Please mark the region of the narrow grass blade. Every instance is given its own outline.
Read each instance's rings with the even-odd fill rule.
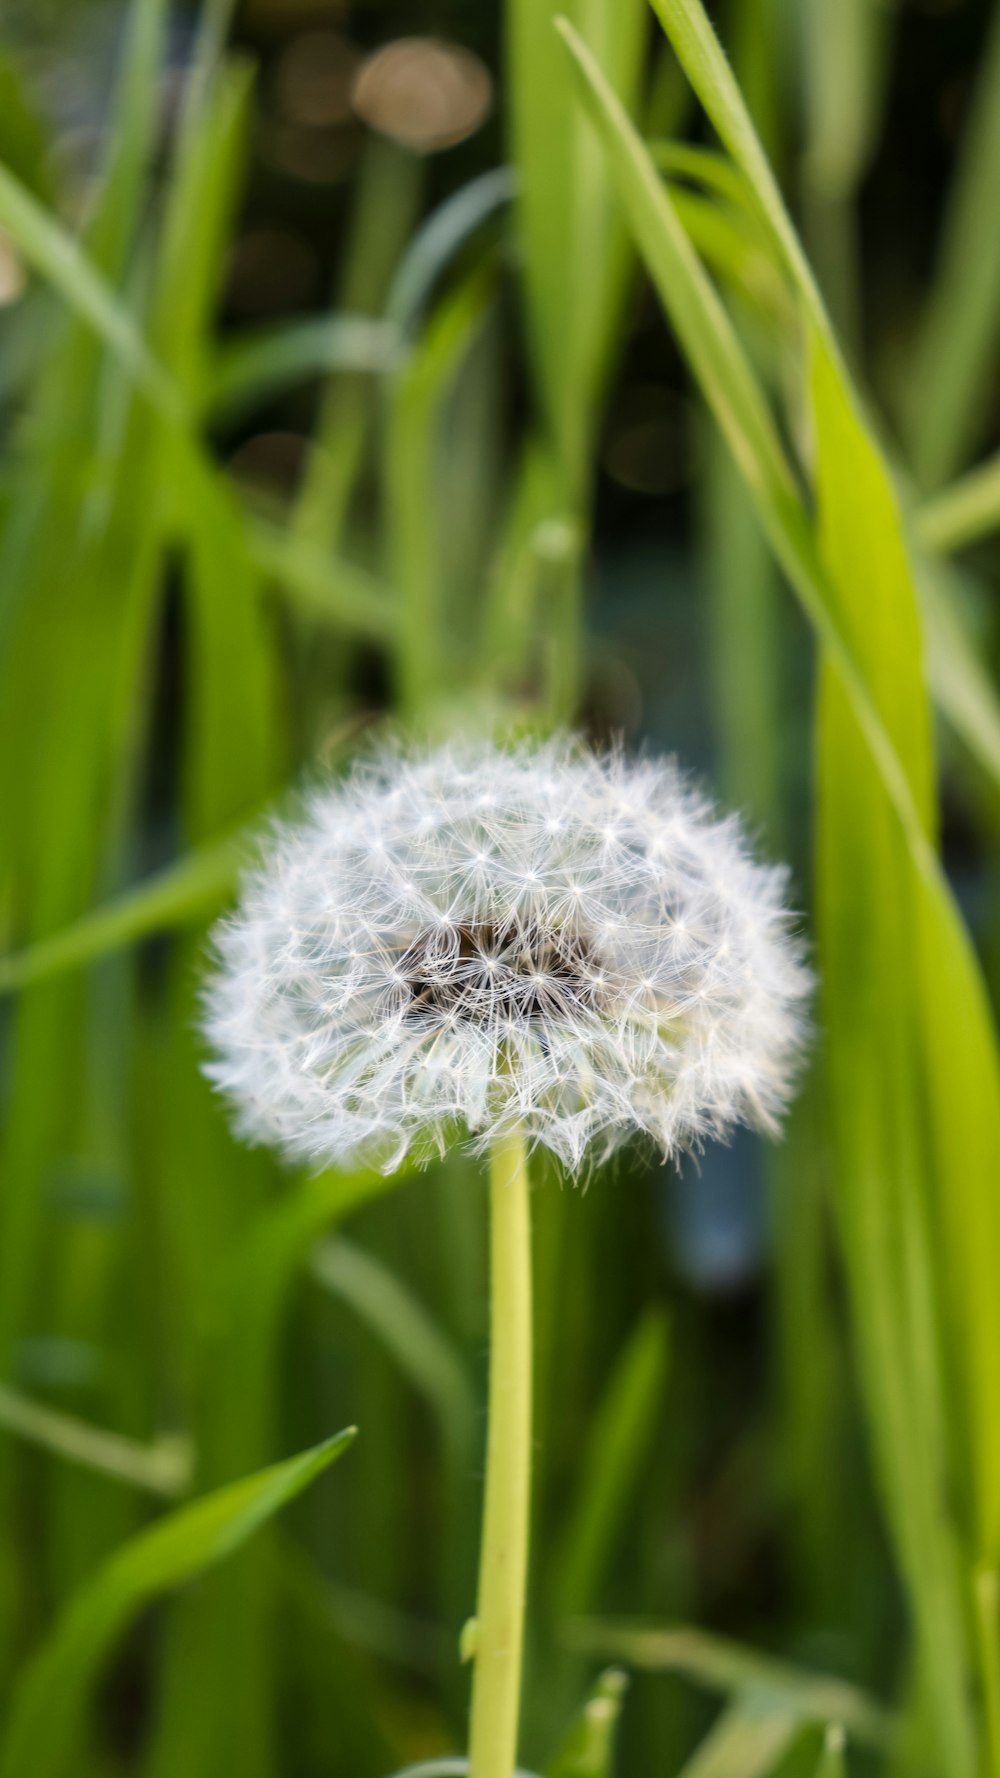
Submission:
[[[390,285],[417,220],[425,181],[425,163],[374,132],[365,144],[355,188],[342,265],[334,296],[335,310],[373,317],[383,314]],[[376,408],[371,380],[338,373],[330,377],[324,390],[304,475],[292,512],[291,527],[294,533],[334,551],[345,533],[353,496],[366,459]]]
[[[1000,529],[1000,453],[924,502],[915,518],[916,531],[922,546],[936,553],[952,554]]]
[[[559,27],[577,66],[583,97],[606,146],[622,199],[656,287],[709,404],[752,491],[767,536],[846,688],[920,870],[934,874],[939,870],[902,763],[877,709],[839,614],[836,597],[807,517],[801,493],[763,394],[725,312],[642,145],[592,57],[564,20]]]
[[[678,1778],[765,1778],[776,1769],[792,1745],[799,1731],[797,1720],[777,1712],[761,1711],[753,1706],[738,1704],[727,1708],[692,1756],[682,1768]]]
[[[191,1453],[185,1439],[165,1439],[146,1447],[130,1439],[52,1409],[0,1384],[0,1425],[9,1432],[65,1460],[113,1478],[139,1490],[170,1498],[183,1492],[189,1483],[193,1467]]]
[[[256,1530],[308,1485],[348,1447],[354,1435],[353,1428],[309,1452],[269,1468],[182,1508],[119,1550],[74,1600],[46,1643],[33,1658],[17,1688],[0,1747],[1,1778],[54,1778],[68,1769],[76,1751],[80,1715],[99,1667],[117,1636],[147,1602],[233,1554]]]
[[[156,933],[162,933],[199,920],[219,907],[232,889],[247,842],[245,834],[236,834],[190,853],[104,907],[97,908],[69,928],[40,941],[19,954],[0,959],[0,995],[8,994],[85,964]]]
[[[820,1757],[816,1771],[816,1778],[845,1778],[846,1768],[846,1737],[843,1727],[838,1723],[832,1723],[827,1728]]]
[[[964,587],[948,563],[927,560],[916,564],[926,648],[928,681],[939,711],[988,777],[1000,786],[1000,694],[987,664],[972,639],[971,628],[963,612]]]
[[[638,240],[686,353],[754,492],[766,530],[821,638],[845,708],[860,727],[874,772],[857,756],[850,765],[860,784],[881,780],[902,831],[892,830],[889,846],[905,841],[902,892],[912,911],[911,946],[929,971],[917,1010],[930,1021],[921,1034],[921,1081],[908,1112],[925,1102],[938,1129],[933,1197],[935,1228],[943,1228],[950,1339],[964,1383],[959,1415],[965,1448],[954,1461],[962,1483],[971,1473],[976,1547],[993,1548],[1000,1499],[993,1414],[996,1302],[986,1285],[996,1261],[992,1207],[983,1200],[989,1152],[1000,1151],[1000,1103],[995,1040],[975,959],[933,850],[931,776],[913,599],[893,496],[879,454],[861,418],[816,289],[719,46],[696,0],[659,0],[673,40],[717,126],[750,179],[801,294],[825,384],[822,422],[827,446],[837,427],[850,446],[852,469],[859,458],[866,476],[864,513],[851,510],[823,534],[840,542],[840,555],[821,557],[771,418],[712,287],[708,284],[639,142],[583,45],[564,27]],[[898,1200],[907,1211],[897,1305],[880,1302],[880,1333],[896,1341],[902,1368],[869,1338],[863,1375],[876,1374],[880,1408],[895,1404],[895,1419],[871,1416],[881,1442],[889,1507],[921,1634],[944,1763],[963,1778],[973,1766],[973,1732],[967,1705],[967,1660],[953,1531],[936,1510],[946,1435],[929,1251],[919,1192]],[[900,1121],[875,1083],[891,1086],[892,1053],[874,1055],[864,1149],[871,1184],[891,1177],[902,1191],[920,1151],[891,1145],[913,1127],[912,1115]],[[888,576],[884,620],[894,610],[906,620],[903,653],[893,674],[894,653],[873,659],[871,622],[880,590],[867,575],[873,558]],[[957,1091],[969,1122],[964,1163],[949,1157],[942,1136]],[[967,1037],[952,1027],[949,1038],[968,1075],[948,1086],[940,1033],[958,1007]],[[863,570],[870,630],[861,634],[849,562]],[[926,1469],[908,1487],[905,1454],[916,1441],[930,1450]],[[954,985],[943,1020],[929,991],[931,970]],[[845,879],[843,857],[827,879],[835,889]],[[990,1230],[975,1254],[972,1229]],[[863,1237],[852,1248],[864,1259],[870,1243]],[[859,1282],[854,1301],[863,1309],[866,1292]],[[853,832],[865,835],[855,809]],[[864,558],[865,536],[875,557]]]
[[[662,1415],[668,1358],[668,1329],[662,1312],[653,1308],[641,1319],[622,1351],[595,1414],[577,1474],[576,1492],[568,1504],[565,1527],[553,1555],[552,1590],[555,1613],[565,1617],[592,1609],[615,1544],[621,1534],[647,1450]]]
[[[458,254],[489,219],[509,204],[514,195],[514,182],[509,168],[499,168],[480,176],[449,196],[422,224],[407,248],[388,293],[385,308],[386,320],[405,334],[415,334],[437,284]]]
[[[392,368],[399,354],[399,335],[390,324],[358,316],[334,314],[245,334],[219,349],[207,374],[206,406],[213,418],[225,417],[228,421],[282,388],[333,370],[381,374]]]
[[[401,603],[397,663],[401,700],[410,718],[432,707],[447,678],[452,650],[442,566],[442,529],[447,519],[435,500],[435,449],[443,402],[486,314],[494,289],[493,269],[489,263],[480,264],[442,299],[409,357],[390,385],[385,467],[391,568]]]
[[[513,142],[518,175],[519,226],[524,246],[525,296],[535,379],[557,448],[562,474],[564,503],[573,508],[586,467],[587,446],[613,345],[628,269],[626,237],[612,206],[605,172],[574,112],[569,72],[551,26],[558,11],[566,10],[604,69],[610,86],[630,113],[637,109],[647,22],[644,0],[578,0],[564,9],[550,0],[516,0],[507,9]]]
[[[0,224],[22,253],[24,260],[53,286],[75,312],[89,324],[122,363],[157,411],[173,424],[183,419],[183,407],[178,393],[163,368],[153,356],[129,314],[71,235],[6,168],[0,165]]]
[[[394,643],[399,631],[399,604],[391,588],[369,571],[339,557],[335,557],[310,538],[257,519],[248,524],[248,546],[254,564],[302,615],[382,645]]]
[[[790,1665],[699,1629],[683,1626],[660,1627],[638,1623],[592,1620],[571,1626],[573,1646],[647,1671],[680,1673],[705,1689],[730,1695],[797,1722],[841,1722],[861,1744],[877,1747],[885,1743],[891,1731],[891,1717],[861,1690],[841,1679]]]
[[[314,1277],[370,1326],[438,1418],[445,1440],[457,1453],[468,1453],[474,1446],[476,1431],[476,1403],[470,1382],[455,1348],[423,1305],[392,1272],[367,1251],[342,1237],[322,1242],[313,1252],[311,1267]]]
[[[1000,7],[994,6],[992,27],[980,63],[970,115],[945,218],[939,256],[916,356],[906,378],[910,397],[907,417],[913,467],[921,487],[939,486],[961,467],[988,411],[990,387],[1000,345],[1000,233],[995,226],[996,191],[1000,180]]]
[[[26,82],[22,78],[14,61],[4,52],[0,50],[0,161],[41,203],[48,203],[52,198],[50,173],[47,164],[45,134],[41,119],[31,100]]]
[[[626,1674],[612,1668],[600,1677],[593,1692],[554,1758],[546,1767],[545,1778],[612,1778],[615,1732],[621,1715],[628,1683]]]

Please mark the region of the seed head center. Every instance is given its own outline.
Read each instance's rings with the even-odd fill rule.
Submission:
[[[593,1009],[598,1001],[599,966],[587,937],[561,930],[484,921],[453,926],[447,933],[420,934],[400,960],[399,970],[409,996],[404,1016],[411,1022],[435,1026],[445,1020],[488,1026],[507,1019],[528,1024]]]

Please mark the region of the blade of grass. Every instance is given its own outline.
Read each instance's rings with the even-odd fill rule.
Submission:
[[[0,1773],[5,1778],[55,1778],[71,1763],[82,1709],[106,1651],[144,1604],[232,1554],[268,1519],[305,1488],[349,1446],[355,1433],[352,1428],[312,1450],[258,1473],[180,1509],[118,1551],[72,1603],[55,1630],[34,1657],[19,1684],[0,1745]]]
[[[184,1438],[163,1438],[153,1445],[143,1446],[130,1439],[52,1409],[0,1384],[0,1427],[65,1460],[119,1480],[134,1488],[170,1498],[186,1491],[193,1466],[191,1452]]]
[[[799,1728],[795,1720],[778,1713],[760,1711],[751,1706],[734,1705],[727,1708],[681,1771],[680,1778],[765,1778],[780,1764],[796,1737]]]
[[[986,416],[990,387],[1000,345],[1000,240],[993,224],[996,191],[1000,177],[1000,8],[995,7],[989,37],[982,55],[968,123],[944,221],[938,262],[915,355],[906,381],[911,394],[907,415],[912,464],[921,487],[936,488],[960,468]]]
[[[476,1439],[476,1405],[469,1379],[453,1345],[418,1298],[390,1270],[362,1248],[340,1237],[322,1242],[312,1253],[311,1273],[323,1287],[338,1297],[371,1327],[437,1417],[446,1443],[467,1461]]]
[[[105,906],[94,909],[70,927],[41,940],[23,952],[0,959],[0,995],[12,993],[66,971],[77,968],[153,934],[165,932],[199,920],[222,905],[236,881],[240,860],[246,849],[247,837],[243,831],[191,852]]]
[[[392,589],[365,569],[333,555],[305,535],[258,520],[251,520],[248,527],[248,545],[254,564],[296,608],[306,616],[382,645],[394,643],[399,631],[398,601]]]
[[[668,1327],[661,1310],[651,1309],[638,1323],[621,1354],[596,1410],[577,1472],[578,1479],[552,1559],[552,1591],[554,1612],[562,1618],[581,1613],[593,1606],[626,1515],[655,1429],[660,1419],[668,1359]]]
[[[507,8],[512,135],[518,174],[519,227],[524,246],[525,301],[535,381],[557,452],[563,479],[562,506],[574,510],[587,469],[588,443],[615,339],[628,266],[626,238],[612,207],[601,162],[575,114],[568,70],[551,27],[558,8],[551,0],[517,0]],[[636,110],[646,34],[646,7],[637,0],[581,0],[567,9],[627,109]]]
[[[335,314],[250,332],[219,349],[207,374],[206,406],[214,419],[223,416],[229,420],[287,385],[307,380],[323,371],[384,372],[393,368],[399,349],[398,336],[391,324],[356,315]]]
[[[424,162],[374,133],[367,141],[356,186],[341,276],[338,281],[334,308],[372,317],[381,314],[399,261],[418,214],[424,183]],[[351,502],[365,460],[374,409],[372,387],[367,380],[339,374],[330,378],[324,391],[300,493],[295,502],[291,526],[296,534],[332,550],[338,547],[344,533]],[[384,324],[398,333],[398,323],[389,316]]]
[[[479,176],[452,193],[423,223],[408,246],[386,297],[385,316],[403,335],[416,333],[439,281],[458,255],[483,225],[514,198],[514,182],[509,169],[500,168]]]
[[[621,1714],[628,1682],[624,1673],[612,1668],[600,1677],[592,1694],[553,1760],[546,1767],[545,1778],[611,1778],[615,1733]]]
[[[846,1739],[843,1727],[838,1723],[831,1723],[827,1728],[821,1753],[816,1772],[816,1778],[845,1778],[846,1768],[845,1752],[846,1748]]]
[[[570,1626],[573,1644],[599,1657],[615,1659],[646,1671],[680,1673],[701,1687],[771,1710],[795,1723],[838,1721],[863,1745],[877,1748],[887,1742],[893,1724],[888,1714],[861,1690],[842,1679],[788,1664],[724,1638],[689,1626],[658,1626],[639,1623],[592,1620]]]
[[[87,322],[121,360],[158,413],[174,425],[183,420],[184,410],[177,390],[150,351],[127,311],[117,300],[82,249],[5,167],[0,166],[0,226],[10,235],[28,263],[57,290],[67,303]]]
[[[922,545],[933,553],[952,554],[1000,529],[1000,453],[924,502],[915,517],[916,532]]]
[[[971,1439],[978,1538],[992,1538],[997,1504],[995,1439],[989,1423],[992,1353],[1000,1347],[983,1336],[997,1315],[997,1303],[984,1286],[994,1259],[969,1253],[970,1233],[962,1218],[983,1197],[985,1153],[1000,1131],[995,1042],[975,961],[928,838],[928,769],[914,744],[920,713],[919,694],[899,679],[905,702],[886,719],[877,701],[884,693],[850,630],[843,585],[817,555],[774,428],[721,309],[685,241],[666,195],[658,190],[641,146],[582,45],[565,29],[639,240],[679,336],[754,491],[772,541],[817,628],[901,824],[912,867],[921,954],[960,978],[959,997],[969,1031],[963,1063],[975,1079],[980,1101],[966,1104],[972,1119],[966,1154],[972,1175],[939,1166],[935,1213],[945,1215],[958,1361],[970,1403],[963,1430]],[[813,283],[721,53],[699,6],[660,3],[683,60],[685,50],[708,107],[750,177],[763,162],[758,194],[801,290],[828,370],[853,441],[872,465],[872,510],[885,530],[890,557],[903,562],[894,586],[905,583],[905,565],[891,490],[857,413]],[[939,1727],[953,1770],[967,1773],[973,1756],[960,1663],[962,1611],[955,1601],[954,1553],[948,1550],[949,1530],[935,1517],[932,1466],[919,1529],[936,1533],[925,1563],[919,1541],[897,1524],[911,1585],[918,1580],[917,1619],[926,1640],[927,1672],[937,1685]],[[924,1237],[917,1222],[906,1254],[908,1310],[929,1328]],[[939,1034],[924,1032],[927,1085],[944,1113]],[[896,1387],[886,1353],[875,1353],[886,1390]],[[926,1427],[936,1416],[929,1402],[909,1401]],[[920,1396],[934,1381],[919,1369],[910,1376]],[[890,1437],[898,1459],[902,1457],[901,1422]],[[900,757],[899,741],[911,749],[912,759]],[[896,1504],[906,1500],[906,1476]]]
[[[404,367],[396,373],[390,385],[385,464],[387,511],[392,576],[400,597],[398,668],[400,695],[404,710],[411,718],[431,709],[448,685],[451,652],[441,564],[441,528],[447,519],[435,502],[435,450],[442,403],[486,313],[494,288],[493,268],[487,263],[479,265],[440,302]]]
[[[28,87],[16,64],[5,51],[0,51],[0,162],[42,203],[50,202],[52,195],[50,170],[47,165],[47,148],[42,121],[32,102]]]

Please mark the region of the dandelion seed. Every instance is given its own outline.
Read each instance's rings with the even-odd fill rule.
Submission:
[[[233,1106],[241,1133],[318,1164],[374,1162],[391,1169],[408,1153],[442,1152],[460,1121],[481,1152],[518,1128],[574,1170],[594,1144],[603,1154],[640,1129],[667,1155],[744,1121],[772,1128],[790,1093],[810,982],[783,905],[785,873],[753,862],[735,821],[719,821],[670,764],[598,758],[560,740],[502,750],[481,742],[414,754],[387,748],[364,763],[342,785],[313,794],[302,822],[276,827],[262,862],[245,882],[241,907],[215,934],[218,964],[205,993],[205,1029],[215,1054],[206,1071]]]

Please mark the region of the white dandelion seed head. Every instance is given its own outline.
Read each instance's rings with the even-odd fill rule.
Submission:
[[[303,820],[275,827],[260,864],[245,880],[240,908],[214,934],[218,963],[206,986],[204,1028],[215,1055],[206,1072],[233,1106],[241,1134],[322,1166],[373,1163],[391,1170],[410,1152],[423,1160],[466,1131],[479,1151],[517,1125],[574,1171],[593,1147],[606,1154],[636,1129],[648,1133],[666,1156],[745,1121],[771,1130],[791,1091],[811,981],[784,907],[785,872],[754,862],[735,819],[718,820],[671,763],[592,756],[565,739],[500,749],[483,741],[416,753],[383,747],[343,782],[310,795]]]

